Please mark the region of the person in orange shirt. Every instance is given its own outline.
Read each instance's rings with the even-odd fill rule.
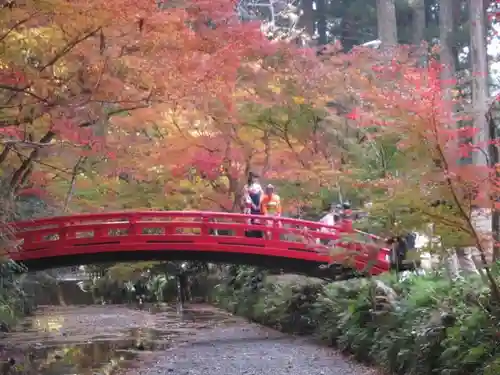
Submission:
[[[261,209],[261,213],[265,216],[281,216],[282,211],[281,206],[280,197],[275,193],[275,189],[273,185],[270,184],[266,186],[265,193],[262,198],[260,203]]]
[[[260,204],[261,210],[262,215],[267,216],[281,216],[282,212],[282,209],[279,195],[275,194],[275,189],[273,185],[269,184],[266,188]],[[273,221],[268,220],[267,223],[268,226],[273,226]],[[266,233],[269,240],[271,237],[271,233],[270,232]]]

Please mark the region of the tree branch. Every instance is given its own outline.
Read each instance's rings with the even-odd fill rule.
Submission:
[[[75,47],[80,43],[91,37],[96,35],[101,29],[101,27],[97,27],[99,28],[94,29],[83,35],[74,39],[74,40],[69,43],[57,53],[45,64],[38,71],[43,72],[47,68],[55,64],[59,60],[67,54]]]
[[[67,211],[69,204],[74,192],[74,189],[78,174],[81,164],[88,158],[81,156],[73,168],[70,182],[70,186],[67,193],[64,204],[63,208],[63,212],[67,212]]]
[[[45,143],[28,141],[24,140],[6,139],[4,140],[0,140],[0,144],[7,146],[11,146],[15,145],[27,148],[35,148],[46,147],[52,145],[49,143]]]
[[[26,171],[31,165],[39,156],[40,148],[37,148],[31,152],[29,156],[13,174],[9,183],[9,189],[11,192],[15,191],[20,183],[23,176]],[[49,143],[55,136],[57,134],[51,131],[49,131],[40,139],[40,143]]]
[[[32,97],[44,103],[47,103],[47,100],[27,90],[32,86],[18,87],[2,84],[0,84],[0,89],[15,92],[24,94]]]

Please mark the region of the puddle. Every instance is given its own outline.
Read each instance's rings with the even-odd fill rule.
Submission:
[[[6,351],[2,356],[4,368],[10,364],[10,371],[6,374],[27,375],[68,375],[72,374],[85,375],[109,375],[119,368],[128,368],[133,367],[134,361],[139,352],[165,350],[171,346],[174,335],[150,329],[131,329],[126,339],[113,339],[108,336],[94,337],[91,342],[83,343],[75,343],[67,342],[63,344],[56,341],[45,341],[38,343],[16,353],[15,349]],[[9,353],[9,358],[4,356]]]
[[[42,348],[31,348],[25,353],[24,357],[14,356],[15,364],[10,368],[10,373],[22,375],[34,374],[43,375],[64,375],[75,374],[84,375],[111,374],[117,367],[119,363],[132,360],[135,356],[134,352],[130,352],[128,343],[112,342],[95,342],[86,344],[70,344],[54,347],[46,346]]]
[[[208,328],[235,320],[232,316],[197,306],[185,306],[183,312],[179,313],[175,306],[150,307],[145,305],[139,314],[145,327],[124,329],[128,325],[127,314],[138,314],[137,310],[130,310],[123,307],[110,314],[113,309],[89,308],[76,309],[68,308],[41,314],[23,322],[16,331],[3,336],[0,340],[0,375],[112,375],[117,369],[136,368],[138,355],[145,352],[161,351],[186,342],[201,329]],[[121,327],[109,327],[109,322],[121,322]]]
[[[227,323],[235,320],[234,316],[228,313],[223,313],[220,311],[215,311],[211,308],[203,309],[198,306],[194,307],[188,306],[183,307],[182,312],[170,306],[154,306],[148,308],[147,311],[152,314],[161,314],[168,318],[171,318],[177,320],[181,323],[193,324],[200,323],[212,324],[217,323]]]

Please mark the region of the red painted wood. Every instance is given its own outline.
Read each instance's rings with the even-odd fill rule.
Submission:
[[[367,240],[356,242],[343,240],[344,236],[355,234],[351,222],[347,220],[338,225],[330,227],[316,222],[286,218],[278,218],[215,212],[165,211],[145,211],[90,214],[47,218],[14,223],[17,238],[23,242],[19,251],[8,255],[13,259],[19,261],[54,258],[61,256],[110,252],[148,251],[221,252],[270,256],[299,259],[305,262],[342,263],[349,257],[357,270],[366,270],[367,263],[372,264],[368,272],[375,275],[389,270],[390,266],[389,258],[390,250],[362,242],[369,242],[371,235],[357,232]],[[335,241],[336,247],[345,249],[345,252],[329,254],[330,249],[318,243],[320,239]],[[267,233],[267,239],[245,237],[245,231],[260,230]],[[231,235],[213,234],[225,230],[231,231]],[[250,219],[258,220],[261,224],[250,224]]]

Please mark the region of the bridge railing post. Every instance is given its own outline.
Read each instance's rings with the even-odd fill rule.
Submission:
[[[268,240],[276,239],[276,235],[278,234],[278,241],[279,239],[279,231],[277,230],[279,221],[278,217],[274,216],[266,216],[268,217],[264,217],[263,222],[264,227],[266,236],[264,237]]]
[[[209,236],[210,234],[210,230],[209,226],[210,218],[206,215],[202,213],[201,218],[201,223],[200,234],[203,236]],[[216,235],[216,229],[214,234]]]
[[[104,226],[100,226],[98,227],[93,229],[95,239],[96,238],[106,237],[108,234],[109,233],[106,227]]]
[[[237,237],[246,237],[247,229],[248,222],[249,220],[242,218],[234,218],[230,220],[232,221],[231,222],[234,226],[233,235]]]
[[[281,240],[281,232],[279,229],[281,228],[282,224],[282,223],[279,216],[275,216],[273,222],[273,236],[275,240]]]
[[[129,216],[129,230],[128,228],[129,235],[134,236],[141,234],[139,228],[137,221],[137,217],[133,214]]]
[[[65,222],[63,223],[62,223],[58,234],[60,242],[68,239],[68,234],[71,223]]]

